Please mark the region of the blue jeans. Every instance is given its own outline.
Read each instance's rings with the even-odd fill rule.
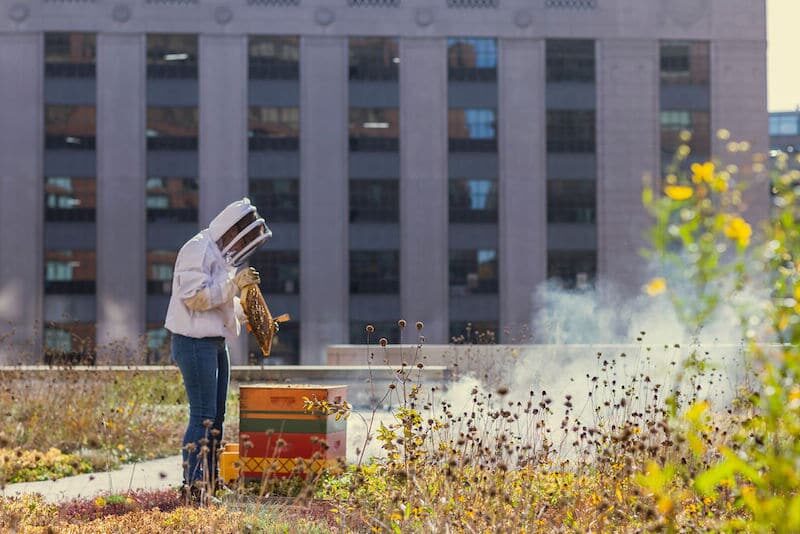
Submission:
[[[224,338],[192,338],[173,333],[171,347],[173,359],[181,371],[189,403],[189,421],[183,441],[184,482],[188,484],[203,478],[202,470],[207,469],[210,481],[212,475],[216,477],[216,450],[221,442],[230,372],[229,356]],[[202,445],[199,441],[207,438],[209,450],[205,466],[198,466],[198,454]],[[213,421],[209,429],[203,424],[206,420]],[[194,447],[186,446],[194,443]]]

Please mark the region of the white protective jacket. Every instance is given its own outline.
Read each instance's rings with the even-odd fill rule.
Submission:
[[[238,336],[240,331],[240,319],[244,319],[237,293],[238,289],[233,279],[237,269],[227,263],[212,238],[209,229],[204,229],[183,245],[178,254],[173,275],[172,292],[167,312],[165,326],[170,332],[194,338],[215,337],[224,337],[228,338]]]

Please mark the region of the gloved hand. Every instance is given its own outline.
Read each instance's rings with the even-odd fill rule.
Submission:
[[[242,270],[237,273],[234,278],[234,282],[239,289],[241,290],[248,285],[260,283],[260,275],[254,268],[250,267]]]

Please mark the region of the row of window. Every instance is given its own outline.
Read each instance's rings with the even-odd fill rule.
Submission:
[[[198,43],[196,34],[147,34],[147,60],[148,76],[152,78],[197,78]],[[49,76],[86,77],[93,76],[96,53],[96,36],[90,33],[45,33],[45,56],[46,72]],[[297,79],[299,75],[299,39],[295,36],[250,36],[248,44],[250,79]],[[498,40],[491,38],[455,37],[447,40],[448,71],[450,79],[456,81],[495,81],[498,61]],[[354,80],[397,80],[399,72],[400,55],[398,39],[382,37],[354,37],[349,39],[349,79]],[[546,78],[548,82],[576,82],[591,83],[595,81],[595,44],[593,40],[546,40]],[[709,47],[707,42],[666,41],[661,43],[660,68],[662,83],[704,85],[708,83]]]
[[[96,253],[90,250],[48,250],[45,254],[45,268],[44,277],[46,294],[95,294]],[[456,249],[449,251],[449,285],[453,296],[498,292],[498,258],[496,249]],[[399,250],[352,250],[349,259],[350,293],[355,294],[395,294],[399,292]],[[267,253],[262,252],[255,254],[250,263],[262,273],[262,288],[266,293],[299,294],[299,252],[295,250],[274,250]],[[147,292],[151,295],[169,295],[177,251],[149,250],[147,254]],[[579,258],[573,252],[549,251],[548,256],[550,267],[548,276],[573,280],[579,271],[594,276],[593,254],[580,253]]]
[[[197,181],[193,178],[148,177],[146,185],[147,222],[196,222],[199,198]],[[47,177],[45,184],[45,220],[51,222],[65,221],[90,222],[95,221],[96,191],[94,178]],[[377,222],[395,223],[399,221],[399,182],[395,179],[351,179],[349,186],[349,221],[354,223]],[[497,223],[498,205],[497,181],[485,179],[450,179],[448,196],[449,220],[453,223]],[[547,203],[548,223],[593,223],[595,219],[595,207],[596,189],[594,180],[553,180],[547,181]],[[251,179],[249,197],[272,222],[298,222],[300,209],[299,192],[299,180],[292,178],[280,179]]]

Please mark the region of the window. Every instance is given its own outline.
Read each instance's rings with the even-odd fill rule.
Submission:
[[[147,77],[152,78],[197,78],[197,63],[198,51],[197,36],[189,34],[147,34]]]
[[[478,321],[474,322],[454,321],[450,323],[450,333],[451,343],[456,344],[495,344],[497,341],[498,323],[494,321]]]
[[[349,108],[349,139],[351,151],[397,151],[399,147],[399,117],[397,108]]]
[[[275,250],[263,249],[254,254],[250,260],[250,264],[259,271],[261,278],[261,288],[266,293],[299,294],[299,250]]]
[[[710,114],[706,111],[693,111],[669,110],[660,112],[661,130],[661,150],[664,157],[671,158],[676,152],[679,146],[685,142],[680,138],[683,131],[691,132],[691,140],[686,143],[690,146],[693,156],[704,158],[710,155],[711,147]]]
[[[793,114],[787,115],[776,115],[774,114],[769,117],[769,134],[772,136],[783,135],[792,136],[796,136],[800,134],[800,114]]]
[[[498,210],[497,203],[497,181],[482,179],[478,180],[458,179],[450,179],[449,184],[449,222],[461,223],[472,222],[479,223],[496,222]]]
[[[45,254],[45,294],[90,294],[95,292],[95,274],[96,270],[95,259],[95,251],[87,250],[47,250]]]
[[[460,296],[476,293],[494,293],[498,292],[497,261],[497,251],[492,249],[483,249],[481,250],[451,250],[449,256],[449,283],[451,290],[451,295]]]
[[[399,185],[397,180],[389,179],[378,180],[360,179],[352,179],[349,185],[349,222],[399,222]]]
[[[448,76],[451,81],[489,81],[496,80],[497,72],[497,40],[490,38],[448,38],[447,44],[448,48]]]
[[[593,40],[546,40],[546,74],[548,83],[559,82],[582,82],[587,83],[595,81],[595,45]]]
[[[171,290],[174,267],[177,257],[177,252],[170,250],[149,250],[147,253],[147,293],[153,295],[167,295],[171,294]]]
[[[159,324],[155,323],[151,323],[147,325],[146,339],[147,345],[146,362],[148,365],[162,363],[167,365],[170,361],[170,332],[165,328]]]
[[[349,39],[349,80],[372,81],[397,80],[400,60],[398,40],[394,38],[372,37],[361,37]]]
[[[596,182],[592,180],[547,180],[547,217],[548,223],[565,223],[594,224],[596,219]]]
[[[90,78],[95,76],[96,38],[94,33],[79,33],[47,32],[44,37],[45,41],[45,76],[50,77],[62,77],[75,78],[79,77]]]
[[[249,53],[249,79],[265,79],[296,80],[299,76],[299,39],[295,36],[251,36],[248,43]]]
[[[249,147],[252,150],[297,150],[299,146],[299,109],[295,107],[249,107],[248,127]]]
[[[707,85],[709,81],[709,42],[666,41],[661,43],[660,50],[660,61],[661,83],[667,85]]]
[[[496,114],[495,109],[466,109],[454,108],[448,110],[448,131],[450,151],[485,151],[492,152],[497,150],[496,127],[497,129]]]
[[[199,200],[197,179],[193,178],[159,177],[148,177],[146,184],[146,202],[148,222],[196,222],[198,218],[198,204]]]
[[[44,327],[44,364],[49,365],[93,365],[95,361],[95,327],[94,323],[74,321],[66,322],[50,323]]]
[[[147,107],[147,149],[152,150],[196,150],[198,145],[198,109],[194,107]]]
[[[354,294],[391,294],[399,292],[399,251],[350,251],[350,291]]]
[[[548,250],[548,278],[558,280],[564,288],[575,289],[586,289],[592,286],[596,277],[597,265],[597,251],[566,251]]]
[[[249,198],[269,224],[273,222],[299,222],[299,180],[295,178],[282,178],[278,179],[264,178],[251,178],[249,182]]]
[[[52,105],[45,105],[45,149],[93,150],[95,146],[96,117],[94,106]]]
[[[45,221],[50,222],[60,221],[91,222],[95,220],[96,183],[95,178],[87,178],[50,176],[45,178]]]
[[[547,111],[547,150],[551,153],[590,153],[595,151],[595,111]]]
[[[251,364],[292,365],[299,363],[300,343],[300,336],[301,324],[297,321],[291,320],[280,325],[279,329],[274,338],[269,359],[264,360],[260,349],[254,336],[248,335],[248,340],[249,360]]]
[[[401,334],[400,329],[396,321],[379,321],[375,322],[357,321],[350,321],[350,327],[349,342],[352,344],[363,344],[378,345],[380,338],[386,338],[389,344],[397,344],[401,343]],[[366,330],[367,325],[372,325],[375,331],[369,334]]]

